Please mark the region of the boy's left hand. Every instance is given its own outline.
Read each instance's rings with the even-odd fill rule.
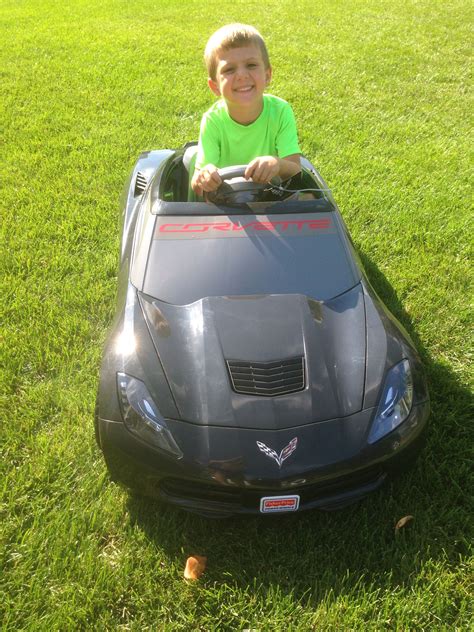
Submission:
[[[255,182],[260,183],[266,183],[276,176],[278,176],[280,172],[280,162],[278,158],[273,156],[262,156],[256,158],[249,163],[245,172],[245,179],[251,179]]]

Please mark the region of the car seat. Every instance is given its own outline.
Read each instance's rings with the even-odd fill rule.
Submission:
[[[197,143],[187,147],[183,155],[183,164],[187,172],[188,178],[188,193],[187,198],[188,202],[194,202],[198,201],[198,198],[194,192],[191,187],[191,180],[194,173],[197,156],[198,147]]]

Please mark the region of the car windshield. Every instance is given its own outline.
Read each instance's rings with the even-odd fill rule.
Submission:
[[[350,248],[337,212],[333,211],[316,211],[296,214],[294,207],[286,213],[258,215],[254,213],[215,216],[203,215],[156,215],[144,282],[141,286],[144,293],[171,304],[187,304],[208,296],[279,294],[302,294],[318,300],[327,300],[352,288],[359,280],[359,275],[351,257]]]

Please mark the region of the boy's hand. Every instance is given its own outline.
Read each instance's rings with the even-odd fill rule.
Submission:
[[[191,184],[193,191],[198,195],[202,196],[204,192],[209,192],[214,191],[219,187],[222,182],[217,169],[214,165],[208,164],[199,171],[195,171]]]
[[[276,176],[278,176],[280,172],[280,162],[278,158],[273,156],[262,156],[256,158],[249,163],[245,172],[245,179],[251,179],[255,182],[260,183],[266,183]]]
[[[283,158],[279,158],[274,156],[266,156],[258,157],[250,162],[245,172],[245,177],[259,183],[266,183],[278,175],[283,181],[293,176],[301,171],[300,158],[300,154],[292,154]]]

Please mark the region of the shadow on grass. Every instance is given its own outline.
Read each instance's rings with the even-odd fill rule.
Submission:
[[[269,589],[290,595],[304,605],[313,606],[322,600],[360,590],[363,586],[391,590],[416,583],[418,571],[431,559],[454,567],[468,551],[471,525],[469,501],[471,395],[448,367],[433,362],[417,336],[410,319],[386,279],[367,257],[361,256],[362,262],[375,289],[412,337],[425,363],[430,386],[432,412],[427,434],[427,443],[416,464],[410,471],[351,508],[329,513],[313,511],[291,515],[263,517],[239,517],[214,521],[180,511],[152,500],[129,497],[128,508],[132,521],[173,561],[184,568],[186,556],[194,554],[207,555],[209,565],[203,582],[220,582],[263,597]],[[414,521],[396,536],[393,525],[406,514],[414,515]]]

